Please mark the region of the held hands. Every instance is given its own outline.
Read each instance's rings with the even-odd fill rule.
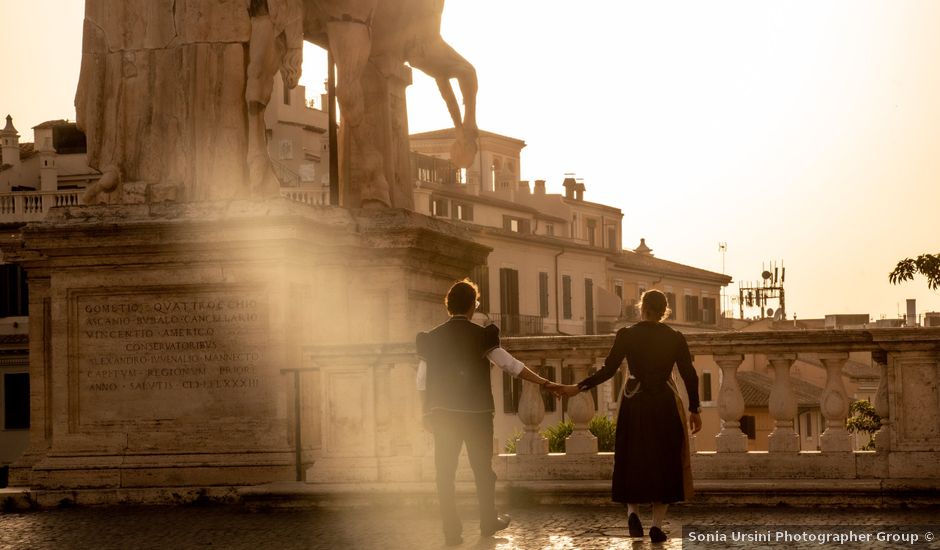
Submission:
[[[581,392],[577,385],[566,385],[550,382],[543,386],[557,398],[564,397],[571,397]]]

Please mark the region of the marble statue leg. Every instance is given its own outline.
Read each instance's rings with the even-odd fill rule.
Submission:
[[[388,182],[385,177],[383,159],[376,146],[377,137],[365,119],[365,100],[362,83],[363,72],[369,59],[371,43],[369,27],[359,21],[331,21],[327,25],[330,46],[338,69],[338,78],[336,93],[341,111],[341,123],[348,130],[360,154],[355,160],[365,174],[364,181],[358,182],[361,207],[391,206]],[[358,205],[346,205],[353,207]]]
[[[269,15],[251,17],[251,35],[249,43],[249,62],[247,67],[246,98],[248,117],[247,163],[249,183],[252,196],[259,197],[277,196],[279,192],[279,185],[272,171],[266,145],[264,114],[273,89],[273,80],[280,66],[274,26]]]

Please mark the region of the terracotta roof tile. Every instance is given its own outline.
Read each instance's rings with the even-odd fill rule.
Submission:
[[[744,399],[746,407],[763,408],[768,406],[769,398],[774,382],[773,378],[754,371],[738,371],[737,377]],[[823,389],[803,380],[791,377],[790,381],[792,390],[798,406],[804,408],[813,408],[819,406],[819,400]]]

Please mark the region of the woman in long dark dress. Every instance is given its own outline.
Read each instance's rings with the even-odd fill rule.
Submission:
[[[652,503],[652,525],[648,533],[653,543],[667,540],[661,528],[668,504],[691,498],[691,476],[688,441],[685,429],[685,416],[677,390],[671,379],[673,366],[677,365],[689,396],[689,424],[693,434],[701,429],[698,390],[698,380],[684,336],[661,322],[669,314],[666,296],[656,289],[643,293],[640,306],[642,321],[619,331],[602,369],[577,384],[563,387],[562,393],[569,395],[588,390],[612,377],[626,357],[630,375],[625,384],[617,421],[612,492],[612,500],[627,504],[629,533],[634,537],[643,537],[643,529],[637,513],[639,503]]]

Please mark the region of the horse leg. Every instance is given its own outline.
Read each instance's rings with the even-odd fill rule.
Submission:
[[[451,159],[454,164],[461,167],[468,167],[472,162],[477,150],[476,142],[478,135],[475,113],[476,108],[477,78],[475,68],[438,35],[422,49],[421,54],[409,59],[409,63],[435,79],[442,96],[446,103],[456,130],[456,140],[451,151]],[[459,108],[450,82],[450,78],[457,78],[464,102],[465,109],[462,121]]]
[[[246,100],[248,112],[247,155],[248,178],[250,194],[254,197],[276,196],[279,192],[279,186],[271,169],[266,142],[264,118],[265,109],[270,99],[274,83],[273,79],[278,69],[278,50],[272,21],[268,15],[251,17],[251,32],[249,44],[249,61],[246,71]]]
[[[329,46],[336,60],[338,75],[336,95],[340,105],[342,124],[349,132],[360,154],[356,164],[364,170],[366,176],[358,191],[362,207],[391,206],[389,188],[384,172],[384,159],[376,147],[376,136],[365,118],[365,101],[362,83],[362,77],[370,56],[371,42],[369,27],[359,21],[332,21],[327,24]]]

